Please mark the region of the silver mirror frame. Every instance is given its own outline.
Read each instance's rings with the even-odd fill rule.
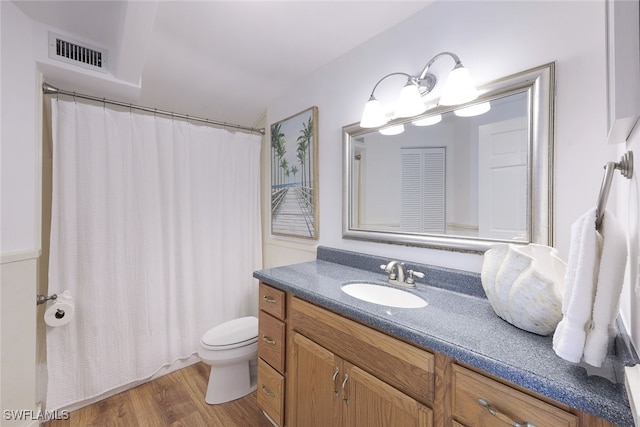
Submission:
[[[343,127],[343,238],[349,239],[477,253],[483,253],[497,243],[506,243],[523,244],[534,243],[553,246],[553,198],[555,87],[555,63],[553,62],[488,83],[479,88],[481,93],[479,98],[467,104],[454,107],[436,107],[417,117],[392,120],[383,127],[406,123],[419,118],[446,112],[469,105],[498,98],[517,92],[528,91],[529,103],[530,134],[529,161],[530,166],[528,207],[529,241],[487,239],[483,238],[450,236],[438,234],[399,233],[357,228],[351,224],[352,213],[351,194],[352,184],[351,139],[376,130],[362,128],[356,123]]]

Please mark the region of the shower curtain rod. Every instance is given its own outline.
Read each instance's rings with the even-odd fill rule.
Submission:
[[[147,107],[135,105],[130,103],[126,103],[77,93],[59,89],[45,82],[42,84],[43,94],[48,95],[59,94],[100,102],[104,104],[110,104],[157,114],[165,115],[176,118],[184,119],[190,121],[204,122],[205,123],[218,126],[227,127],[258,133],[264,136],[265,132],[265,128],[253,128],[240,125],[217,121],[205,118],[201,118]]]

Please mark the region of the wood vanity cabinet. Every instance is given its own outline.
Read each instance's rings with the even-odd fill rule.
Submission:
[[[290,311],[293,334],[292,352],[290,357],[288,412],[292,426],[318,427],[331,426],[368,427],[385,426],[432,427],[432,410],[412,396],[419,396],[424,401],[431,401],[433,397],[433,357],[430,353],[301,300],[293,297]]]
[[[260,288],[258,386],[257,404],[278,427],[412,427],[450,426],[455,427],[475,427],[515,425],[528,422],[538,427],[615,427],[610,423],[455,361],[448,356],[423,349],[261,283]]]
[[[258,407],[264,411],[273,422],[280,426],[284,426],[285,381],[286,317],[286,294],[282,291],[271,287],[261,282],[259,288],[259,312],[257,390],[256,398]]]

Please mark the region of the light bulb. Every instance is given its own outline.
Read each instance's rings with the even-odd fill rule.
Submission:
[[[397,117],[412,117],[421,114],[426,110],[426,106],[423,101],[417,85],[410,82],[402,88],[399,96],[394,114]]]
[[[449,74],[441,93],[439,104],[442,105],[457,105],[469,102],[477,98],[478,94],[477,90],[471,78],[469,71],[459,63]]]
[[[366,104],[361,118],[360,125],[363,128],[373,128],[381,126],[387,123],[388,120],[385,113],[384,109],[382,105],[378,100],[371,96],[369,100]]]

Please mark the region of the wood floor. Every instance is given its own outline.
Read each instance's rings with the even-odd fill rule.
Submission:
[[[68,420],[56,420],[43,424],[47,427],[73,427],[98,426],[102,427],[175,426],[193,427],[204,426],[239,427],[273,427],[256,406],[256,392],[242,398],[222,405],[207,405],[204,399],[210,367],[200,362],[164,376],[91,405],[70,413]]]

